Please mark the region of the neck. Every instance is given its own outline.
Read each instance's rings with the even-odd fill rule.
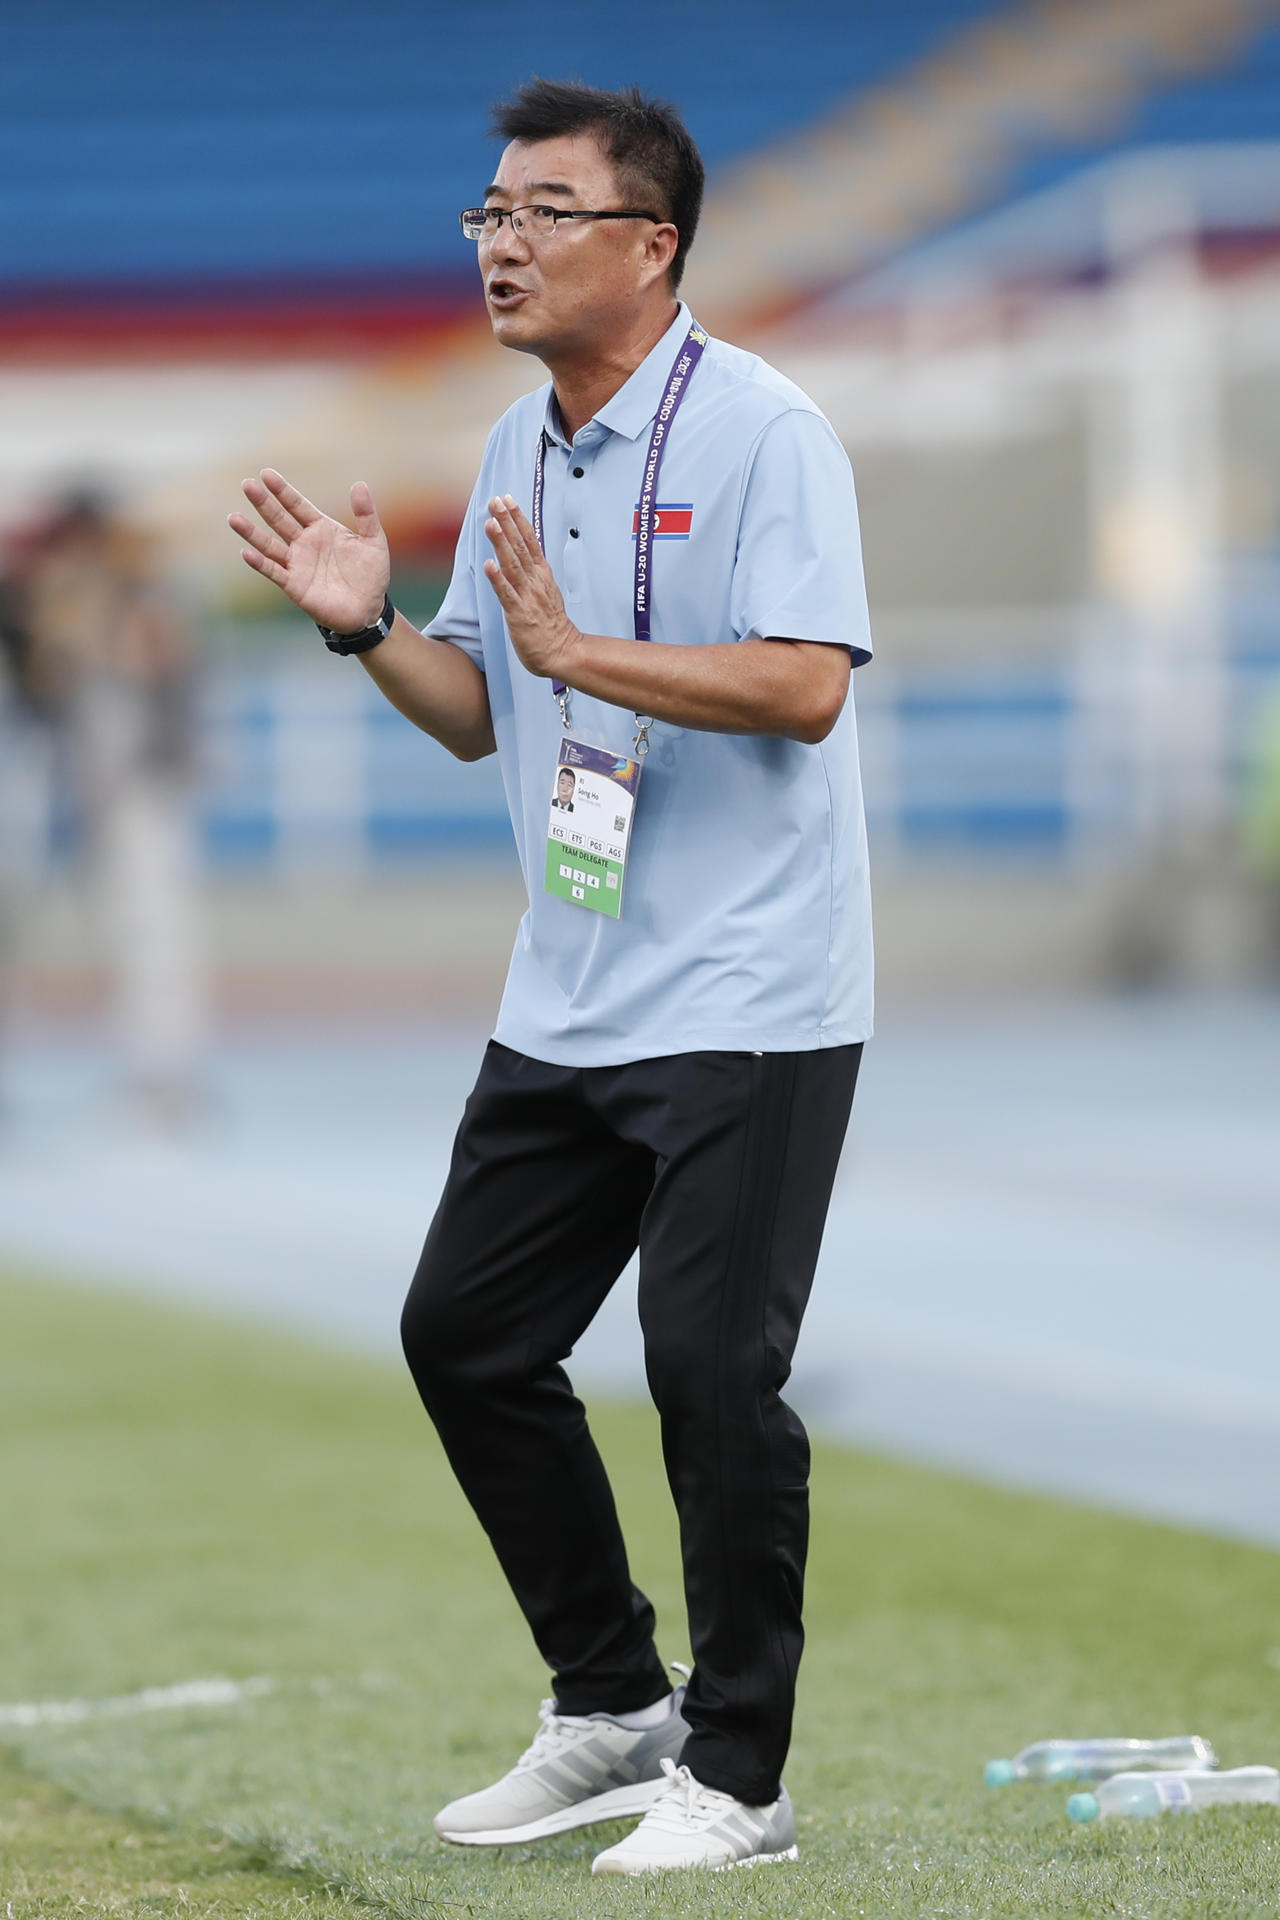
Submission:
[[[587,356],[542,357],[553,377],[555,395],[565,433],[570,440],[619,391],[672,324],[679,306],[673,299],[659,314],[647,315],[622,342],[612,341],[606,353]]]

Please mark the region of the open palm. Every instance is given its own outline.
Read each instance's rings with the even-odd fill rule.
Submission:
[[[350,499],[354,530],[324,514],[273,469],[263,469],[258,478],[244,481],[243,492],[259,517],[255,520],[240,512],[228,516],[231,529],[248,544],[241,550],[245,563],[278,586],[311,619],[340,633],[354,633],[378,621],[390,578],[390,552],[368,486],[361,481],[351,487]]]

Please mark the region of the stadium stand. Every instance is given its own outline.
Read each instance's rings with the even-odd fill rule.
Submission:
[[[638,83],[679,99],[704,146],[714,185],[698,279],[721,308],[759,299],[761,278],[773,299],[834,278],[982,207],[1046,183],[1103,152],[1142,141],[1271,135],[1280,105],[1280,35],[1267,23],[1273,0],[1049,0],[994,9],[987,0],[916,0],[902,9],[851,9],[835,0],[808,0],[782,20],[767,0],[689,10],[658,0],[637,35],[628,14],[555,0],[537,14],[500,0],[483,14],[395,0],[355,11],[342,0],[276,6],[265,36],[260,11],[236,0],[211,13],[139,0],[118,8],[49,0],[7,19],[0,75],[0,320],[108,326],[159,314],[171,328],[198,327],[253,309],[268,327],[282,303],[389,315],[452,311],[469,293],[469,265],[456,237],[455,212],[484,184],[486,107],[532,70],[576,71],[595,84]],[[811,227],[796,223],[796,207],[822,205]]]
[[[180,322],[196,296],[219,287],[241,304],[281,298],[324,300],[359,274],[364,305],[406,298],[447,303],[470,291],[470,262],[457,234],[456,212],[482,189],[491,151],[483,135],[489,105],[530,73],[548,69],[607,86],[631,81],[681,100],[713,170],[804,125],[842,98],[921,57],[944,35],[986,11],[982,0],[916,0],[905,9],[853,12],[837,0],[808,0],[786,58],[779,59],[779,18],[767,0],[690,9],[657,0],[638,35],[628,13],[553,0],[534,15],[511,0],[497,0],[478,17],[462,9],[392,0],[357,10],[340,0],[275,6],[265,35],[261,10],[235,0],[213,12],[141,1],[108,9],[74,0],[53,0],[8,19],[0,79],[0,294],[7,308],[84,309],[147,295]]]
[[[747,310],[763,318],[869,269],[906,247],[1099,161],[1104,155],[1154,141],[1273,138],[1280,123],[1280,82],[1274,0],[1047,0],[1000,10],[952,33],[930,56],[814,122],[803,134],[758,152],[721,176],[691,271],[691,287],[714,325],[718,312]],[[823,220],[797,226],[795,207],[821,203]]]

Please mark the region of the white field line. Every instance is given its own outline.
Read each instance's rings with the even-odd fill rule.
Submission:
[[[168,1709],[231,1706],[276,1690],[277,1682],[267,1675],[240,1681],[218,1678],[198,1679],[165,1686],[149,1687],[131,1694],[106,1698],[32,1702],[0,1705],[0,1730],[48,1725],[69,1725],[97,1718],[121,1717]]]

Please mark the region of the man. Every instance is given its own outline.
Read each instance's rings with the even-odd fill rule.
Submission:
[[[573,797],[576,785],[576,776],[571,768],[561,768],[557,776],[556,794],[552,801],[552,807],[560,811],[571,812],[575,809]]]
[[[206,1011],[195,868],[194,782],[197,766],[193,700],[194,664],[187,628],[151,541],[141,528],[91,488],[80,488],[63,499],[46,525],[28,539],[15,578],[26,632],[24,682],[31,707],[47,723],[76,807],[105,935],[128,1094],[148,1120],[165,1127],[186,1123],[198,1109]]]
[[[248,564],[283,588],[410,718],[464,760],[499,752],[529,895],[500,1012],[404,1312],[404,1346],[418,1389],[555,1678],[535,1741],[510,1774],[436,1816],[443,1839],[497,1845],[642,1812],[640,1826],[594,1861],[598,1873],[794,1858],[794,1821],[780,1775],[791,1729],[807,1530],[807,1439],[781,1398],[810,1285],[870,1014],[870,934],[865,845],[848,671],[870,655],[851,473],[834,433],[803,393],[755,358],[702,335],[676,293],[701,203],[702,164],[675,111],[641,96],[535,81],[494,113],[506,146],[482,206],[466,211],[496,340],[544,361],[552,384],[512,406],[491,434],[442,610],[423,636],[390,606],[388,553],[366,485],[352,487],[353,532],[326,518],[272,469],[244,486],[262,521],[232,515]],[[562,1364],[637,1245],[646,1365],[678,1516],[695,1668],[675,1694],[653,1644],[654,1612],[631,1580],[608,1481]],[[579,769],[575,821],[548,823],[547,786],[559,764]]]

